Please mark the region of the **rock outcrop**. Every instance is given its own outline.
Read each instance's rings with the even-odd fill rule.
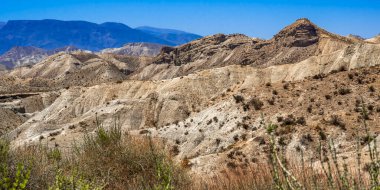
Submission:
[[[153,57],[159,54],[162,47],[164,47],[165,46],[160,44],[146,43],[129,43],[119,48],[111,48],[102,50],[101,53],[108,53],[120,55],[139,56],[146,56]]]

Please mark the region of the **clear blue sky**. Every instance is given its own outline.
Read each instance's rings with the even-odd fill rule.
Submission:
[[[203,35],[219,33],[242,33],[253,37],[270,38],[282,28],[287,25],[302,17],[307,17],[315,23],[329,31],[343,35],[347,35],[351,33],[367,37],[371,37],[380,33],[380,1],[376,0],[281,0],[229,0],[209,0],[205,1],[189,0],[173,0],[169,1],[151,0],[141,1],[129,0],[1,0],[0,15],[0,21],[23,19],[49,19],[72,20],[84,20],[99,23],[108,21],[121,22],[133,27],[147,25],[157,27],[179,29]]]

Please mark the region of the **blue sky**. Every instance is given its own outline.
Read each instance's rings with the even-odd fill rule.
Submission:
[[[141,1],[129,0],[1,0],[0,21],[27,19],[49,19],[72,20],[84,20],[99,23],[108,21],[121,22],[133,27],[147,25],[157,27],[179,29],[203,35],[208,35],[218,33],[242,33],[253,37],[270,38],[285,26],[293,22],[298,18],[307,17],[318,25],[332,32],[343,35],[356,34],[365,37],[371,37],[380,33],[380,1],[376,0],[328,0],[311,1],[307,0],[238,0],[209,0],[205,1],[189,0],[173,0],[169,1],[151,0]]]

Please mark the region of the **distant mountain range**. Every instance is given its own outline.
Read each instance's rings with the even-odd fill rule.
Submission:
[[[24,66],[31,66],[40,62],[49,56],[60,52],[73,53],[77,51],[82,52],[90,52],[88,51],[79,49],[73,46],[68,46],[51,50],[47,50],[31,46],[15,46],[0,56],[0,70],[9,69],[13,69],[17,67]],[[143,43],[128,43],[121,47],[117,48],[108,48],[96,53],[101,54],[110,54],[132,56],[138,57],[140,56],[151,57],[155,56],[159,54],[162,47],[165,47],[165,45],[150,43]]]
[[[164,45],[175,46],[200,38],[202,36],[181,31],[166,29],[161,29],[149,27],[141,27],[134,29],[124,24],[111,22],[99,24],[83,21],[63,21],[46,19],[48,20],[12,20],[5,23],[0,22],[0,54],[2,54],[16,46],[32,46],[48,50],[50,50],[67,46],[74,46],[80,49],[84,49],[94,51],[99,51],[106,48],[113,48],[120,47],[127,43],[136,42],[142,42],[155,43]]]
[[[0,29],[7,23],[5,22],[0,22]]]
[[[143,26],[141,27],[137,27],[136,29],[152,35],[170,42],[171,43],[178,45],[187,43],[194,40],[195,39],[201,38],[201,36],[194,34],[189,33],[177,30],[170,29],[166,29],[156,28],[147,26]]]
[[[0,66],[2,65],[6,67],[4,68],[11,69],[20,66],[31,66],[41,61],[47,57],[51,55],[55,54],[59,52],[70,52],[74,51],[79,50],[79,49],[73,46],[70,46],[59,48],[52,50],[46,50],[44,49],[31,46],[16,46],[11,49],[3,54],[4,55],[0,55]]]

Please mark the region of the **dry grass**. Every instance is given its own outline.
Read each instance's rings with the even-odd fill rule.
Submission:
[[[328,165],[330,165],[331,169],[326,175],[320,165],[316,166],[309,163],[303,163],[298,160],[293,159],[289,160],[283,160],[284,167],[289,173],[284,172],[277,164],[273,164],[266,162],[258,163],[257,165],[244,169],[225,169],[222,173],[211,178],[203,178],[195,183],[192,189],[199,189],[222,190],[226,189],[241,190],[261,190],[276,189],[287,190],[296,189],[325,190],[329,189],[333,190],[337,189],[341,190],[350,189],[375,189],[379,187],[371,185],[371,180],[368,172],[359,174],[358,176],[357,167],[347,168],[346,172],[341,161],[338,171],[333,162],[333,158],[330,157],[330,161],[323,163],[327,170]],[[344,182],[341,176],[345,176],[349,181]],[[290,177],[294,177],[297,181],[292,181]],[[330,173],[332,177],[332,181],[330,182],[329,177]],[[276,171],[278,174],[278,179],[276,179],[275,175]],[[296,185],[297,182],[300,186]]]
[[[220,173],[216,174],[212,177],[203,176],[189,177],[184,170],[180,169],[173,163],[168,155],[158,149],[162,147],[159,142],[146,137],[140,138],[121,133],[120,128],[112,128],[107,131],[102,128],[97,129],[95,135],[86,134],[83,144],[75,145],[71,152],[63,154],[58,148],[48,148],[42,145],[37,145],[18,149],[9,152],[7,161],[10,173],[16,173],[18,164],[22,163],[31,173],[26,189],[151,189],[206,189],[214,190],[231,189],[244,190],[253,189],[257,190],[276,189],[361,189],[378,189],[378,162],[375,158],[367,167],[368,171],[359,171],[356,166],[349,168],[342,159],[337,159],[333,141],[322,140],[320,147],[320,157],[316,162],[305,163],[302,150],[300,152],[302,159],[301,161],[294,158],[286,159],[280,154],[275,135],[277,127],[270,125],[267,132],[272,135],[271,150],[268,156],[268,162],[259,162],[244,169],[236,169],[226,168]],[[361,153],[358,148],[358,162],[360,165]],[[3,161],[4,153],[1,157]],[[16,176],[11,174],[11,178]]]
[[[95,135],[89,134],[85,135],[83,144],[74,145],[72,149],[64,154],[57,148],[48,148],[43,145],[37,145],[16,149],[6,154],[9,173],[16,174],[15,166],[20,163],[26,168],[30,169],[31,174],[26,189],[136,189],[171,189],[184,187],[188,184],[188,179],[184,172],[175,165],[173,163],[168,155],[163,152],[160,143],[153,140],[147,137],[133,137],[127,134],[122,134],[119,128],[114,127],[107,131],[102,128],[98,128]]]

